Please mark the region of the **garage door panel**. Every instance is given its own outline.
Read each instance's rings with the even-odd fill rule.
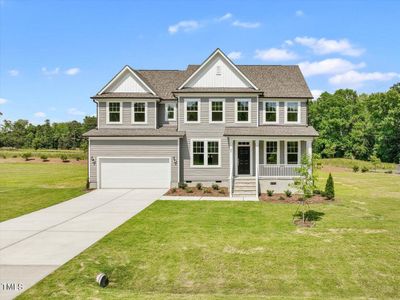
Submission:
[[[168,158],[102,158],[100,161],[100,188],[170,188],[170,182],[171,166]]]

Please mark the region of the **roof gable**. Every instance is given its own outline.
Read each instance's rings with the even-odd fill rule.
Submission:
[[[147,93],[151,94],[156,95],[152,88],[142,79],[140,75],[136,73],[133,69],[128,66],[125,66],[101,91],[97,94],[110,93]]]
[[[221,50],[217,48],[203,63],[178,89],[189,88],[247,88],[258,89],[255,85],[237,68]]]

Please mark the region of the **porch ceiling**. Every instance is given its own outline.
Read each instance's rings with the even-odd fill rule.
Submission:
[[[251,137],[257,136],[264,137],[262,136],[277,137],[318,137],[318,132],[311,126],[287,126],[278,125],[274,126],[270,126],[248,127],[226,127],[224,132],[224,136],[253,136]]]

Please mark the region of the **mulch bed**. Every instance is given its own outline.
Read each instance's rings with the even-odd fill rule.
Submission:
[[[299,204],[302,202],[298,200],[301,199],[301,195],[295,194],[294,194],[290,197],[288,197],[284,194],[273,194],[272,196],[268,196],[266,193],[262,193],[259,197],[260,202],[261,201],[275,203],[284,203],[295,204]],[[325,203],[329,203],[333,201],[332,200],[328,200],[327,198],[320,195],[315,195],[308,199],[307,200],[307,204]]]
[[[37,157],[33,157],[28,159],[28,160],[23,159],[23,158],[18,157],[16,158],[11,158],[3,159],[5,158],[0,158],[0,163],[13,163],[17,162],[30,163],[37,163],[52,164],[56,163],[75,164],[87,165],[87,160],[81,160],[77,161],[76,159],[71,158],[66,161],[63,162],[60,158],[49,158],[45,160],[43,160]]]
[[[228,188],[224,187],[220,187],[217,191],[209,187],[204,187],[200,190],[195,187],[189,187],[185,189],[177,188],[176,189],[172,188],[166,193],[163,195],[170,196],[195,196],[216,197],[225,197],[229,196]],[[187,192],[191,190],[193,192]]]

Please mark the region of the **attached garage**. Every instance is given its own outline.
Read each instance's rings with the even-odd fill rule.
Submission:
[[[169,188],[171,183],[171,166],[169,158],[99,158],[99,176],[100,188],[106,189],[107,188]]]

